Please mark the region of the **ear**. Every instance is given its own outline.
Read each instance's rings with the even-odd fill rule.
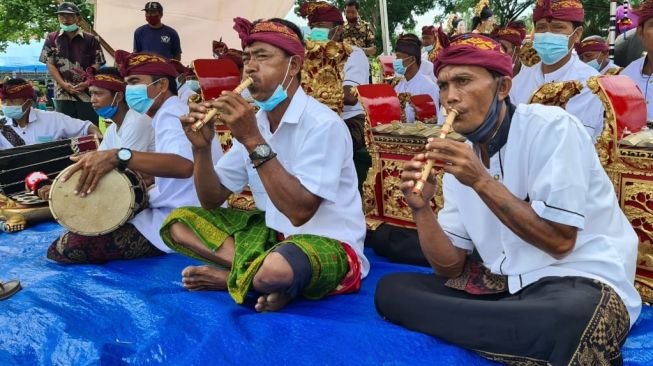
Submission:
[[[115,101],[116,101],[116,105],[122,103],[124,100],[124,93],[122,92],[116,92]]]
[[[302,69],[302,65],[300,62],[300,58],[297,56],[291,56],[290,67],[289,74],[292,75],[296,75],[300,74]],[[296,81],[299,78],[295,78]]]
[[[512,78],[507,76],[503,76],[502,78],[501,85],[499,85],[498,98],[500,100],[505,100],[508,96],[512,86]]]
[[[578,43],[581,41],[584,30],[583,26],[579,27],[575,30],[574,35],[575,39],[574,44]]]

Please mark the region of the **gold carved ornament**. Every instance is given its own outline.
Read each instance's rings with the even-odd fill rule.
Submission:
[[[554,82],[546,83],[539,87],[530,97],[528,103],[531,104],[541,104],[551,106],[557,106],[564,109],[571,98],[579,94],[583,87],[582,83],[578,81],[565,81],[561,82]]]
[[[596,143],[596,147],[599,158],[609,178],[613,184],[623,212],[633,227],[639,239],[637,267],[649,271],[653,271],[653,160],[650,154],[639,149],[620,148],[615,110],[609,97],[599,82],[599,78],[611,76],[596,76],[588,79],[587,85],[599,98],[603,104],[606,113],[604,129]],[[635,281],[635,286],[644,301],[653,302],[653,279],[637,274]]]
[[[301,75],[301,84],[306,93],[322,103],[326,105],[337,113],[341,115],[344,105],[344,93],[343,89],[344,73],[344,67],[347,60],[352,51],[352,47],[346,42],[324,41],[317,41],[307,40],[306,47],[305,59]]]
[[[524,43],[521,47],[519,51],[519,58],[522,64],[528,67],[530,67],[540,62],[541,59],[533,47],[532,41]]]

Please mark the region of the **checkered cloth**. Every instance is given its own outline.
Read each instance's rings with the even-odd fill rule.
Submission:
[[[303,296],[310,299],[323,298],[336,289],[349,270],[348,255],[339,241],[319,236],[305,234],[292,236],[281,241],[277,241],[277,232],[265,226],[265,213],[260,211],[245,211],[221,208],[209,210],[198,207],[185,207],[174,210],[163,224],[160,232],[164,242],[172,249],[187,256],[204,261],[205,259],[174,242],[169,233],[170,226],[176,222],[182,222],[193,231],[206,247],[215,252],[229,236],[233,237],[235,244],[235,255],[227,283],[229,293],[238,304],[243,303],[246,295],[250,289],[254,277],[267,255],[277,247],[285,243],[296,244],[308,257],[311,265],[312,275],[310,283],[302,292]]]

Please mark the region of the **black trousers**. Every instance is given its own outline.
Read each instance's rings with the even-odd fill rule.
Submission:
[[[99,118],[97,114],[93,108],[90,102],[73,101],[63,100],[55,100],[56,111],[81,120],[90,121],[97,126],[99,122]]]
[[[526,287],[516,294],[473,295],[444,286],[446,279],[434,275],[410,273],[397,273],[382,278],[378,284],[375,299],[377,310],[387,320],[415,331],[422,332],[476,352],[487,358],[508,364],[535,365],[622,365],[621,349],[629,329],[629,316],[621,299],[612,288],[597,281],[580,277],[546,277]]]

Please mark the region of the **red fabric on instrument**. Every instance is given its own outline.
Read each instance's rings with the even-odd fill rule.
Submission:
[[[174,78],[177,77],[177,72],[171,62],[167,59],[161,56],[151,53],[144,52],[136,53],[132,53],[122,50],[117,50],[115,53],[115,62],[119,65],[121,73],[124,77],[131,75],[169,76]]]
[[[343,25],[344,23],[342,15],[339,9],[332,5],[323,1],[312,1],[310,2],[306,2],[301,6],[300,11],[301,16],[308,19],[309,26],[314,23],[319,22],[332,22],[338,25]]]
[[[244,18],[234,18],[234,29],[238,34],[242,44],[242,48],[244,49],[251,44],[257,41],[264,42],[284,50],[293,56],[298,56],[303,64],[305,51],[302,42],[297,34],[291,29],[280,23],[272,21],[261,21],[255,24]]]
[[[447,45],[441,50],[434,64],[434,70],[436,77],[442,68],[449,65],[468,65],[484,67],[489,70],[493,70],[502,75],[512,77],[512,61],[511,56],[505,53],[498,42],[486,36],[479,34],[468,33],[456,37]]]
[[[34,90],[32,86],[29,82],[25,82],[17,85],[0,84],[0,99],[33,99],[35,96]]]
[[[537,0],[536,5],[533,11],[533,21],[536,22],[544,18],[551,19],[555,19],[573,22],[584,22],[584,9],[581,0]]]
[[[520,47],[526,35],[526,29],[524,23],[515,23],[511,22],[505,27],[496,28],[492,33],[495,38],[509,42],[516,47]]]

